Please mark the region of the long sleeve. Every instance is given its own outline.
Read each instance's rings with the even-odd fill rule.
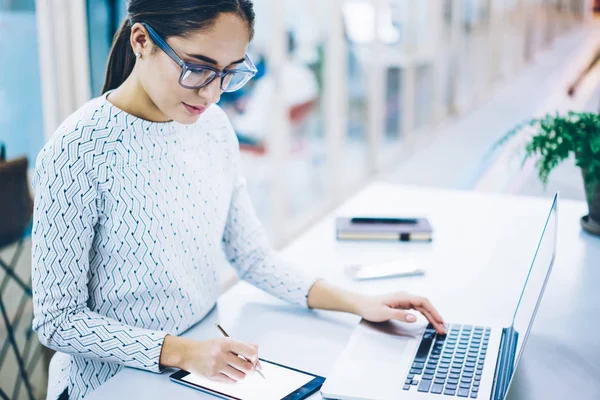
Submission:
[[[223,238],[223,247],[228,260],[237,271],[240,277],[257,287],[283,300],[307,307],[308,292],[315,282],[315,278],[304,273],[296,267],[288,265],[277,253],[270,244],[263,227],[257,216],[246,187],[246,182],[239,171],[239,150],[236,149],[234,157],[236,166],[236,179],[230,204],[229,212]]]
[[[62,136],[48,144],[38,157],[34,181],[35,197],[32,273],[34,312],[33,328],[38,334],[42,344],[57,351],[92,359],[158,372],[160,353],[165,333],[130,326],[91,311],[88,306],[88,275],[90,271],[90,252],[94,237],[94,228],[99,218],[97,208],[98,189],[93,170],[85,164],[94,162],[93,148],[86,150],[68,136]]]

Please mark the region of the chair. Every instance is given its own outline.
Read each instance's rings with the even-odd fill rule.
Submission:
[[[25,344],[20,346],[17,342],[19,338],[15,333],[23,319],[26,307],[32,296],[31,286],[16,274],[16,266],[23,252],[25,238],[31,223],[33,208],[33,202],[30,194],[27,176],[28,164],[27,158],[23,157],[7,161],[5,159],[5,146],[0,147],[0,250],[12,245],[17,245],[10,261],[5,261],[0,256],[0,267],[5,273],[0,283],[0,313],[7,332],[7,336],[0,345],[0,369],[4,369],[3,365],[10,347],[17,361],[18,370],[20,378],[16,382],[10,397],[0,387],[0,398],[14,398],[18,398],[22,386],[24,386],[29,399],[35,399],[29,377],[35,368],[42,354],[41,346],[32,351],[35,341],[35,336],[31,328],[31,320],[27,320],[28,326],[25,337]],[[15,314],[11,321],[3,296],[10,281],[15,283],[22,291]]]

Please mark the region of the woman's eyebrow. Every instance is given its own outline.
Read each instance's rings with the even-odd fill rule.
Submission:
[[[211,58],[201,55],[188,55],[189,57],[197,59],[201,61],[209,63],[214,65],[218,65],[217,61]],[[241,59],[233,62],[228,65],[229,66],[236,65],[234,64],[239,64],[245,61],[245,57]]]

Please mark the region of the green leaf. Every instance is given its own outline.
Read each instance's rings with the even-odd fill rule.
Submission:
[[[600,155],[600,134],[599,134],[594,137],[591,138],[590,142],[590,146],[592,153],[597,154],[595,155]]]

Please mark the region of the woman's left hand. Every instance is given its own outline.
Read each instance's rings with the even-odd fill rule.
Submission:
[[[415,310],[424,315],[440,334],[445,334],[446,332],[443,319],[429,301],[425,297],[416,296],[403,292],[391,294],[382,296],[361,296],[358,301],[356,307],[356,313],[364,319],[371,322],[384,322],[390,320],[396,320],[404,322],[412,323],[417,320],[415,315],[405,310]]]

